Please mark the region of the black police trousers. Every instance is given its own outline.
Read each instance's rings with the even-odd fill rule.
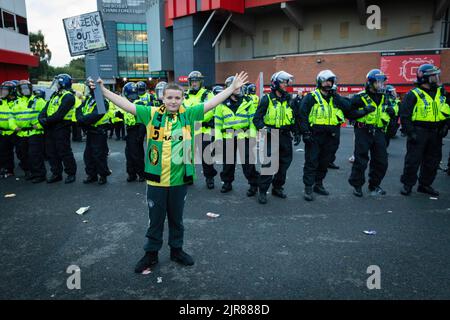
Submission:
[[[50,128],[46,130],[46,152],[48,156],[52,174],[56,176],[61,176],[63,172],[63,164],[64,166],[64,172],[68,175],[76,175],[77,167],[73,152],[72,153],[70,134],[71,136],[71,125],[64,125],[66,126]]]
[[[138,124],[134,126],[128,126],[127,131],[125,152],[126,158],[126,167],[128,175],[135,177],[137,174],[140,178],[144,176],[145,159],[144,144],[145,137],[146,133],[146,127],[142,124]]]
[[[239,140],[235,137],[232,139],[222,139],[223,161],[223,170],[220,175],[221,179],[224,183],[232,183],[235,179],[235,172],[237,161],[237,154],[239,149],[240,161],[242,165],[243,172],[250,186],[257,187],[259,179],[259,174],[256,169],[255,162],[256,164],[256,156],[254,160],[253,158],[253,163],[251,163],[250,158],[250,141],[248,138]]]
[[[87,175],[94,178],[101,177],[106,177],[110,175],[110,171],[108,167],[107,160],[108,155],[107,132],[107,128],[96,127],[98,128],[89,128],[86,133],[87,138],[86,143],[84,154],[85,171]]]
[[[14,142],[15,136],[13,135],[0,135],[0,170],[4,170],[8,173],[14,173],[14,166],[15,168],[14,159]]]
[[[214,178],[218,173],[214,167],[214,164],[210,164],[205,161],[205,155],[209,158],[213,159],[214,153],[215,152],[205,152],[206,149],[211,150],[211,146],[214,142],[214,138],[207,134],[202,134],[201,136],[202,140],[202,155],[201,153],[202,159],[202,166],[204,177],[208,179],[210,178]]]
[[[314,184],[321,185],[328,171],[328,167],[330,163],[334,162],[335,156],[339,146],[340,140],[340,127],[334,126],[329,126],[329,128],[323,128],[316,130],[313,129],[312,135],[313,139],[311,143],[305,143],[305,159],[303,181],[306,187],[314,186]]]
[[[360,187],[364,185],[365,181],[365,174],[369,161],[369,151],[370,153],[369,176],[369,187],[379,187],[388,169],[388,160],[385,133],[380,129],[370,129],[366,127],[359,128],[357,122],[354,129],[355,137],[355,149],[354,154],[355,160],[352,167],[351,175],[348,182],[354,187]]]
[[[78,124],[74,123],[72,125],[72,141],[75,142],[82,142],[82,130],[80,126]]]
[[[261,166],[261,172],[259,180],[259,191],[262,193],[266,193],[272,183],[274,189],[281,189],[284,185],[286,181],[287,170],[289,168],[293,158],[293,154],[292,137],[290,131],[286,130],[271,129],[271,131],[278,130],[279,134],[279,141],[272,141],[272,133],[267,133],[267,141],[265,153],[268,157],[275,157],[276,161],[278,164],[278,169],[274,164],[274,168],[272,168],[273,161],[270,162]],[[265,170],[271,170],[276,169],[276,173],[272,175],[268,174],[264,175]]]
[[[148,185],[147,188],[147,201],[149,209],[149,216],[150,222],[148,230],[146,234],[147,242],[143,249],[147,252],[158,251],[161,249],[163,242],[164,223],[167,215],[168,221],[169,239],[168,243],[171,248],[179,249],[183,247],[184,234],[183,213],[187,192],[187,185],[168,187],[156,187]]]
[[[29,138],[27,137],[23,137],[15,136],[14,141],[16,155],[19,160],[19,167],[25,172],[26,172],[30,171],[29,154],[28,155]]]
[[[29,137],[28,144],[28,154],[30,167],[30,171],[33,178],[45,178],[47,173],[45,162],[45,139],[44,134],[36,134]]]
[[[405,158],[403,175],[401,177],[401,182],[405,185],[410,186],[414,186],[419,179],[419,185],[427,186],[431,186],[436,176],[437,172],[442,156],[442,138],[439,133],[439,129],[426,128],[415,126],[415,131],[417,134],[417,141],[411,141],[411,137],[407,139],[407,152]],[[420,171],[419,178],[417,174],[420,167]]]

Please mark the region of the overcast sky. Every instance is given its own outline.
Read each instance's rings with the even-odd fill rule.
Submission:
[[[52,53],[51,65],[56,66],[63,66],[70,62],[71,58],[68,47],[63,25],[62,19],[97,10],[96,0],[64,0],[60,1],[56,0],[26,0],[28,24],[29,32],[36,32],[41,29],[46,41]]]

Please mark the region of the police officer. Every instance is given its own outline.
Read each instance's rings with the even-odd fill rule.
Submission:
[[[154,107],[158,107],[162,106],[163,102],[163,97],[164,89],[166,88],[167,84],[167,82],[162,81],[158,83],[155,88],[155,92],[156,100],[154,100],[153,105]]]
[[[267,156],[272,157],[272,135],[271,130],[277,129],[279,133],[279,147],[274,155],[279,156],[279,165],[278,170],[275,175],[263,174],[266,168],[270,168],[271,164],[263,164],[259,181],[259,191],[258,200],[260,204],[267,204],[267,199],[266,194],[271,184],[273,185],[272,190],[272,195],[284,199],[288,197],[283,191],[283,187],[285,183],[287,171],[292,161],[293,156],[292,139],[291,133],[295,131],[295,116],[297,112],[291,100],[291,96],[287,91],[287,87],[293,83],[293,76],[285,71],[279,71],[272,76],[271,81],[271,93],[262,97],[253,120],[255,127],[259,130],[266,128],[268,133],[267,136]]]
[[[156,99],[152,94],[147,91],[147,84],[144,82],[141,81],[136,84],[138,92],[139,97],[140,98],[136,99],[140,101],[140,105],[149,106],[153,106],[154,102]]]
[[[201,128],[195,131],[195,135],[197,136],[201,135],[202,147],[202,163],[203,171],[206,181],[206,185],[208,189],[214,189],[214,178],[217,174],[213,164],[206,163],[204,155],[206,147],[207,148],[214,142],[214,138],[212,135],[212,131],[214,127],[214,111],[212,110],[204,115],[204,120],[201,124]],[[204,87],[204,77],[200,71],[192,71],[188,77],[189,89],[185,94],[185,99],[183,103],[186,108],[194,107],[209,100],[214,96],[212,92]]]
[[[351,114],[349,117],[356,120],[354,126],[355,140],[354,161],[351,174],[349,181],[350,185],[354,187],[354,195],[361,198],[363,195],[362,187],[365,182],[365,173],[369,160],[369,153],[370,151],[369,190],[373,196],[380,195],[385,195],[386,193],[380,186],[388,167],[388,162],[386,146],[385,128],[390,121],[390,117],[388,113],[392,114],[392,110],[388,111],[385,103],[385,94],[387,77],[380,69],[373,69],[367,74],[366,81],[366,89],[353,97],[351,103]]]
[[[246,93],[254,102],[257,106],[259,103],[259,98],[257,94],[256,93],[257,89],[255,84],[251,83],[247,85],[246,89]]]
[[[46,181],[47,170],[45,164],[45,142],[44,129],[39,122],[38,118],[40,113],[45,107],[47,103],[45,90],[40,89],[33,91],[34,95],[32,102],[29,106],[33,110],[32,119],[30,123],[33,129],[29,137],[29,145],[28,152],[30,165],[30,169],[33,180],[32,183],[37,184]]]
[[[411,194],[412,188],[419,179],[419,187],[416,191],[434,196],[439,196],[439,192],[431,186],[435,178],[442,156],[442,140],[448,128],[446,125],[450,116],[450,108],[447,102],[445,90],[440,81],[440,69],[432,64],[422,64],[417,71],[417,87],[408,92],[401,104],[400,109],[400,115],[403,128],[404,127],[408,137],[407,142],[407,152],[405,158],[404,170],[401,179],[403,186],[401,193],[406,196]],[[420,166],[420,177],[416,176]]]
[[[100,114],[98,110],[94,91],[95,87],[89,87],[89,83],[94,81],[88,77],[86,85],[89,89],[89,93],[84,102],[80,107],[76,109],[76,118],[77,122],[83,129],[86,133],[87,138],[84,154],[85,169],[87,176],[83,183],[88,184],[98,182],[99,185],[103,185],[107,183],[107,178],[111,173],[108,167],[107,160],[108,151],[107,138],[107,131],[110,121],[109,102],[105,100],[105,106],[107,109],[105,114]]]
[[[399,101],[397,93],[395,87],[391,85],[386,85],[386,104],[392,108],[394,112],[388,125],[386,131],[386,139],[387,147],[389,147],[391,139],[395,137],[398,131],[399,127]],[[387,109],[390,110],[392,109]]]
[[[82,142],[83,140],[82,129],[78,124],[76,121],[75,116],[75,111],[73,114],[72,122],[73,120],[72,127],[72,141],[75,142]],[[74,93],[75,101],[74,110],[75,110],[84,103],[85,97],[80,92],[76,91]]]
[[[12,81],[7,81],[2,83],[0,90],[0,172],[1,175],[7,177],[14,175],[14,134],[18,129],[12,112],[12,108],[17,97],[16,86]]]
[[[258,184],[259,174],[256,170],[255,164],[256,160],[255,158],[251,164],[250,153],[250,139],[256,139],[256,129],[253,123],[254,114],[258,106],[253,99],[245,95],[242,88],[235,91],[232,95],[215,109],[215,136],[216,140],[222,140],[223,150],[223,170],[220,176],[224,184],[221,190],[222,193],[229,193],[232,189],[232,182],[234,182],[238,148],[241,156],[242,166],[244,174],[248,181],[250,188],[247,193],[248,197],[255,196],[258,190]],[[227,78],[225,83],[227,88],[231,86],[236,77],[232,76]],[[232,152],[232,157],[228,156],[226,155]]]
[[[300,109],[300,123],[301,131],[305,145],[305,159],[303,181],[305,185],[305,190],[304,197],[306,201],[314,201],[313,192],[326,196],[330,195],[323,185],[323,181],[327,173],[329,165],[339,146],[340,140],[340,127],[345,121],[344,112],[348,113],[351,105],[336,92],[337,77],[331,70],[324,70],[319,73],[316,79],[317,89],[305,97],[302,101]]]
[[[125,133],[124,116],[123,112],[119,111],[121,110],[111,102],[109,104],[109,110],[111,121],[110,129],[111,131],[109,138],[111,139],[114,133],[115,133],[116,137],[115,141],[120,141],[121,139],[125,140]]]
[[[17,125],[20,129],[18,132],[15,140],[16,154],[19,160],[19,165],[25,173],[25,178],[27,181],[32,180],[36,177],[42,177],[42,170],[41,163],[34,166],[35,168],[34,172],[31,172],[31,160],[35,161],[33,154],[29,149],[29,142],[32,135],[38,134],[42,135],[43,133],[42,127],[35,127],[38,116],[40,112],[45,106],[46,102],[42,99],[38,100],[33,94],[32,86],[30,82],[26,80],[21,80],[18,85],[18,89],[19,97],[16,101],[12,109]],[[33,150],[36,155],[38,160],[42,160],[39,154],[36,154],[40,150]],[[45,155],[41,154],[42,158]],[[37,107],[36,104],[40,104]]]
[[[214,86],[212,89],[213,94],[216,95],[217,95],[224,90],[223,86],[217,85],[218,86]]]
[[[64,164],[64,170],[68,176],[65,181],[66,184],[75,182],[76,178],[77,165],[71,147],[70,135],[75,103],[75,98],[72,89],[72,79],[70,75],[66,74],[61,74],[55,77],[56,91],[50,98],[46,106],[39,115],[39,122],[44,127],[46,134],[46,149],[49,159],[52,175],[47,181],[47,183],[54,183],[62,180],[63,166]]]
[[[127,180],[129,182],[133,182],[135,181],[142,182],[146,181],[144,175],[144,165],[145,167],[144,158],[145,157],[144,150],[144,144],[146,129],[144,125],[137,123],[135,116],[130,113],[124,113],[124,120],[126,127],[126,145],[125,149],[126,161],[126,166],[128,175]],[[131,102],[140,105],[144,105],[144,102],[139,98],[137,84],[130,82],[124,86],[122,95]]]

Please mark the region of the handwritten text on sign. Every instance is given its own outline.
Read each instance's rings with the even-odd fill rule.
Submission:
[[[99,12],[93,12],[74,17],[63,19],[70,50],[72,56],[82,55],[88,52],[104,50],[108,48],[106,43],[102,21],[101,16]]]

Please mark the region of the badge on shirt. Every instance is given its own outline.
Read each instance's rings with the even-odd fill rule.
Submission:
[[[160,157],[158,149],[154,144],[151,148],[150,153],[150,161],[152,165],[157,166],[159,163],[159,159]]]

